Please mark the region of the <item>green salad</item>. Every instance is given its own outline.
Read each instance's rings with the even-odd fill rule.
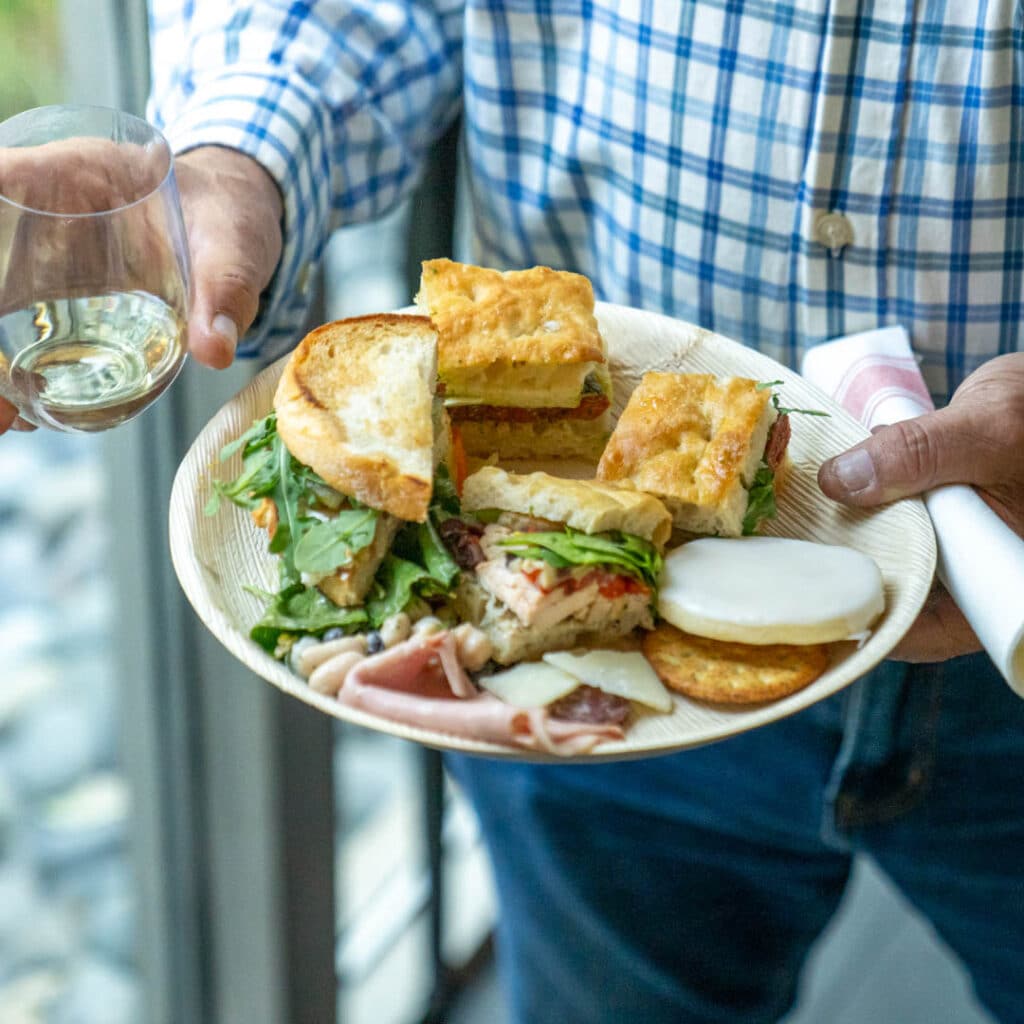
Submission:
[[[662,567],[662,557],[651,543],[633,534],[615,531],[606,534],[590,535],[567,526],[561,532],[518,532],[500,541],[500,545],[521,558],[542,560],[558,568],[588,565],[609,565],[656,590],[657,579]]]
[[[387,617],[404,609],[415,600],[442,597],[452,592],[460,570],[438,534],[438,523],[460,512],[456,491],[445,466],[437,467],[427,522],[403,524],[378,569],[363,606],[339,608],[312,583],[350,565],[359,553],[373,543],[382,514],[334,490],[315,472],[291,456],[278,434],[276,416],[273,412],[221,450],[222,463],[240,450],[244,464],[238,476],[229,482],[215,481],[206,514],[215,515],[224,499],[256,515],[269,517],[270,531],[269,551],[279,556],[279,581],[276,593],[248,588],[266,601],[264,614],[249,635],[265,649],[281,657],[295,640],[303,635],[320,636],[332,629],[354,632],[379,627]]]

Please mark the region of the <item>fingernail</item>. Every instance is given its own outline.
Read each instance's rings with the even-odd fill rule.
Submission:
[[[211,324],[211,329],[216,333],[228,340],[233,346],[237,344],[238,338],[238,330],[237,326],[231,318],[224,314],[220,313],[215,316]]]
[[[835,458],[831,465],[831,470],[835,478],[846,492],[851,495],[865,491],[874,486],[876,479],[874,464],[868,451],[862,448],[849,451]]]

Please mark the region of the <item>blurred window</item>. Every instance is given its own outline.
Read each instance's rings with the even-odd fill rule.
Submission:
[[[119,705],[113,658],[113,592],[108,565],[111,535],[101,444],[97,438],[41,431],[4,437],[0,454],[0,864],[0,1016],[4,1021],[64,1024],[138,1024],[142,1001],[135,951],[136,907],[133,866],[129,848],[131,791],[122,768]],[[0,119],[28,108],[69,99],[61,5],[55,0],[6,0],[0,7]]]
[[[441,793],[427,791],[441,781],[429,763],[429,754],[414,745],[354,726],[338,725],[334,752],[336,805],[336,879],[338,910],[339,1021],[345,1024],[404,1024],[421,1018],[446,970],[457,970],[473,959],[492,927],[496,907],[489,870],[473,813],[450,786]],[[418,267],[407,268],[413,204],[406,202],[378,222],[337,230],[327,247],[324,264],[323,315],[327,320],[397,309],[411,305]],[[445,803],[440,835],[443,867],[442,907],[434,901],[429,865],[431,825],[426,811],[429,801],[439,798]],[[431,254],[445,250],[446,240],[429,240]],[[372,262],[365,259],[366,251],[376,254]]]
[[[42,432],[6,435],[0,442],[0,1017],[3,1024],[195,1024],[244,1019],[250,1024],[280,1024],[279,1004],[299,1019],[313,992],[283,993],[315,945],[334,955],[339,1019],[347,1024],[405,1024],[423,1014],[444,963],[457,967],[472,957],[492,925],[494,900],[474,819],[420,748],[335,722],[333,757],[337,927],[285,935],[295,915],[280,870],[304,842],[272,788],[289,770],[306,786],[332,770],[329,750],[282,753],[279,695],[245,671],[195,623],[170,569],[164,520],[171,477],[192,436],[255,369],[251,363],[220,375],[190,365],[171,394],[139,420],[103,438]],[[95,103],[139,111],[146,86],[144,0],[4,0],[0,5],[0,120],[33,106],[61,102]],[[408,234],[426,230],[405,205],[379,223],[345,229],[334,237],[325,258],[322,320],[410,304]],[[443,800],[444,908],[432,898],[429,801]],[[323,835],[314,848],[329,860],[330,836]]]

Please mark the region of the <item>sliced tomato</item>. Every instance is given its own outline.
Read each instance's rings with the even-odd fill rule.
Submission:
[[[550,592],[537,583],[542,571],[539,567],[533,569],[525,570],[522,574],[529,580],[532,585],[543,592]]]
[[[451,468],[456,491],[461,499],[464,482],[468,474],[468,467],[466,454],[460,431],[453,423],[451,427]]]
[[[607,599],[616,599],[628,594],[647,593],[648,587],[631,577],[619,574],[609,574],[601,580],[599,587],[599,593]]]

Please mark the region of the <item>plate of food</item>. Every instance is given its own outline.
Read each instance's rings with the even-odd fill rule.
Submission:
[[[169,542],[178,579],[200,618],[224,646],[265,681],[332,716],[433,747],[516,759],[602,761],[669,753],[721,739],[781,719],[841,690],[880,662],[912,625],[931,588],[937,549],[924,504],[911,499],[870,511],[845,508],[824,497],[815,480],[820,463],[863,439],[865,429],[801,376],[732,340],[668,317],[595,301],[587,278],[541,267],[507,273],[435,259],[425,263],[416,309],[338,321],[313,330],[288,357],[265,369],[207,423],[179,467],[171,497]]]

